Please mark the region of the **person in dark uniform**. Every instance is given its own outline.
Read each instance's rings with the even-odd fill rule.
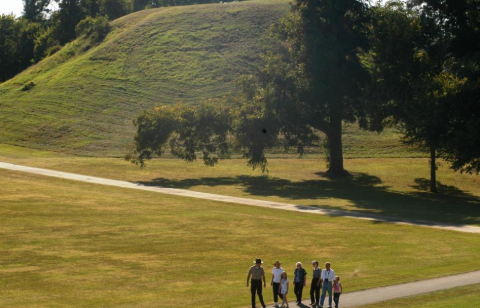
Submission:
[[[249,287],[249,282],[251,282],[252,307],[255,308],[255,294],[258,294],[259,299],[261,304],[263,308],[267,308],[263,300],[262,289],[262,279],[263,281],[263,287],[266,287],[265,274],[264,270],[261,266],[262,262],[263,263],[261,259],[257,259],[254,261],[255,265],[250,268],[248,273],[246,286]],[[251,276],[251,281],[249,280]]]
[[[311,305],[313,306],[317,306],[319,305],[320,295],[320,290],[322,286],[321,283],[319,284],[320,279],[322,270],[319,266],[319,265],[318,261],[314,260],[315,261],[312,261],[313,270],[313,274],[312,279],[310,291],[311,301]]]

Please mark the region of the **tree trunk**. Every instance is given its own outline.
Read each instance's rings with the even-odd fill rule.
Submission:
[[[436,151],[434,147],[430,147],[430,191],[435,193],[437,192],[436,177]]]
[[[342,123],[341,119],[336,121],[331,121],[330,130],[327,134],[328,139],[330,148],[330,164],[329,169],[326,174],[328,176],[336,177],[349,175],[349,173],[344,169],[343,160],[342,130]]]

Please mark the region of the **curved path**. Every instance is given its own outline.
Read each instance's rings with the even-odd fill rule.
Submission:
[[[403,298],[428,293],[445,290],[458,287],[475,284],[480,284],[480,271],[473,272],[413,282],[390,286],[342,294],[340,298],[340,307],[351,307],[368,305],[396,299]],[[298,307],[311,307],[310,300],[304,301]],[[309,287],[304,289],[304,297],[309,297]],[[270,292],[264,292],[264,297],[268,298],[271,297],[271,289],[269,289]],[[295,303],[288,303],[291,308],[297,307]],[[327,297],[323,307],[328,307],[328,299]],[[295,297],[293,292],[289,292],[289,298]]]
[[[463,232],[480,234],[480,227],[465,225],[440,223],[418,220],[401,219],[401,218],[381,216],[365,213],[340,210],[326,209],[310,206],[303,206],[286,203],[235,197],[193,191],[183,189],[167,188],[155,186],[150,186],[132,182],[122,181],[70,173],[6,163],[0,162],[0,168],[5,169],[22,172],[65,179],[89,183],[120,187],[161,193],[186,197],[205,199],[209,200],[247,205],[292,211],[331,216],[337,216],[367,220],[379,222],[385,222],[397,224],[410,225]]]

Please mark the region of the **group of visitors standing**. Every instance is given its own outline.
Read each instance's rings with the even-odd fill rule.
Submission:
[[[332,308],[332,296],[335,303],[335,307],[338,308],[340,295],[343,291],[340,281],[340,277],[335,275],[334,270],[330,268],[330,263],[326,262],[323,271],[319,266],[318,260],[312,261],[313,271],[312,279],[310,289],[311,304],[313,308],[318,307],[323,308],[327,292],[330,300],[328,307]],[[287,272],[282,268],[280,263],[277,259],[273,265],[272,274],[271,285],[273,289],[274,307],[280,307],[278,301],[279,297],[282,301],[281,308],[289,308],[287,298],[289,293],[290,283]],[[261,258],[254,261],[255,265],[250,268],[247,278],[247,287],[251,286],[252,304],[252,308],[255,308],[256,294],[258,295],[262,307],[265,308],[266,306],[263,300],[262,289],[262,279],[263,281],[263,287],[266,287],[265,273],[263,268]],[[296,267],[293,273],[293,279],[294,293],[296,296],[296,304],[301,303],[303,290],[306,285],[307,279],[307,272],[302,266],[301,262],[297,262]]]

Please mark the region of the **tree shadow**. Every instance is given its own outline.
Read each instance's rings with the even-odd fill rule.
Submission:
[[[435,194],[427,192],[429,183],[427,179],[416,179],[413,186],[417,191],[405,193],[390,190],[378,177],[364,173],[353,173],[349,176],[338,178],[325,178],[322,173],[317,173],[318,179],[295,182],[287,179],[265,176],[250,176],[244,175],[233,177],[206,177],[194,179],[172,180],[164,178],[158,178],[148,182],[139,182],[143,185],[185,189],[189,189],[199,186],[217,187],[226,186],[237,186],[253,198],[265,199],[271,197],[283,198],[282,202],[295,204],[299,200],[303,200],[297,207],[306,210],[315,210],[321,209],[339,210],[334,204],[329,204],[328,199],[340,199],[345,200],[361,212],[382,216],[396,217],[399,222],[403,218],[431,221],[455,224],[480,224],[480,198],[456,187],[439,183],[439,193]],[[315,200],[322,200],[322,205],[315,204]],[[331,212],[335,215],[335,211]]]

